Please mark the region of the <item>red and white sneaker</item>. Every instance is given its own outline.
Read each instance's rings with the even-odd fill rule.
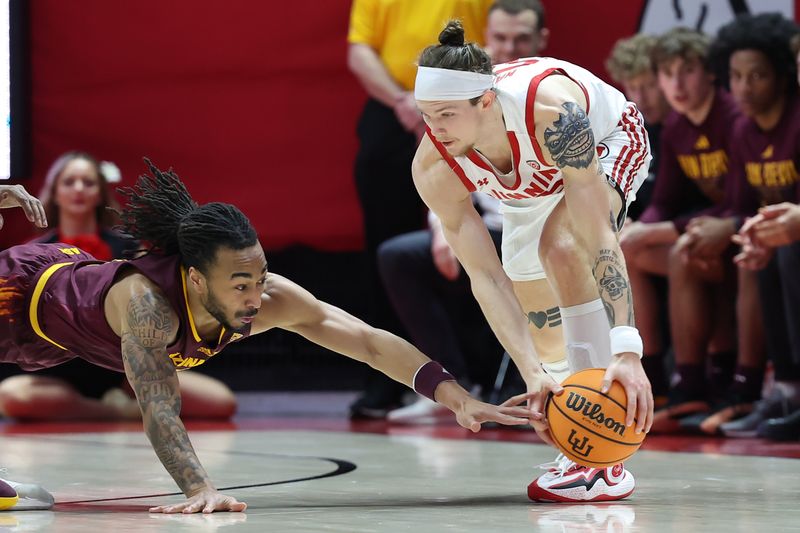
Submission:
[[[622,463],[606,468],[594,468],[582,466],[575,463],[560,453],[554,462],[540,465],[539,467],[548,471],[536,479],[528,486],[528,496],[531,500],[539,502],[591,502],[614,501],[626,498],[634,491],[635,485],[634,477],[629,471],[625,470]]]

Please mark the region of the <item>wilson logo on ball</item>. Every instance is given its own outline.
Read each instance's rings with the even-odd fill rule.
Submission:
[[[577,393],[570,391],[566,403],[566,407],[574,411],[582,414],[589,419],[597,423],[602,425],[621,436],[623,436],[626,428],[624,424],[617,421],[613,418],[603,413],[603,409],[601,405],[590,402],[583,396]]]

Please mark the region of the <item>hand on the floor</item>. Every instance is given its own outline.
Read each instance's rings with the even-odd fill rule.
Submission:
[[[47,227],[46,215],[43,207],[40,201],[29,193],[20,185],[0,185],[0,208],[4,208],[21,207],[25,213],[26,217],[38,227],[42,228]],[[0,216],[0,228],[2,228],[3,222],[2,216]]]
[[[555,444],[550,434],[548,422],[546,418],[545,405],[549,394],[559,395],[563,394],[564,389],[549,375],[543,371],[540,371],[525,377],[529,399],[528,402],[531,413],[530,423],[540,438],[550,445],[555,447]]]
[[[624,353],[615,355],[604,376],[602,391],[607,392],[611,387],[613,381],[617,381],[624,387],[627,397],[627,407],[626,426],[630,426],[636,423],[635,431],[639,433],[643,431],[649,432],[653,422],[654,402],[650,383],[645,373],[638,355],[634,353]]]
[[[247,505],[230,496],[226,496],[213,489],[207,489],[189,498],[184,502],[175,505],[161,506],[150,508],[148,512],[155,513],[196,513],[200,512],[205,513],[211,513],[217,511],[225,511],[240,512],[245,510]]]
[[[521,394],[511,398],[498,406],[471,399],[464,404],[461,410],[456,415],[458,423],[463,427],[475,432],[479,432],[483,422],[494,422],[505,425],[524,425],[530,422],[531,411],[527,406],[523,406],[530,398],[530,394]]]

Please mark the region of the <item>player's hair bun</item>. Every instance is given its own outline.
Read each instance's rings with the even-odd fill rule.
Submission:
[[[453,46],[458,47],[463,46],[465,42],[465,37],[463,25],[460,20],[450,20],[440,34],[438,38],[441,45]]]

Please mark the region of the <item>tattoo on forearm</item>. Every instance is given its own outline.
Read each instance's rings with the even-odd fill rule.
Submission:
[[[613,212],[614,211],[610,211],[610,224],[611,228],[615,233],[619,233],[619,229],[616,218]]]
[[[602,249],[596,259],[593,271],[611,326],[617,325],[616,321],[619,311],[624,311],[627,315],[626,325],[634,326],[634,316],[632,296],[623,261],[617,251],[609,249]]]
[[[181,401],[176,371],[165,350],[169,344],[173,327],[171,310],[165,298],[158,293],[147,292],[132,297],[127,309],[127,319],[130,331],[123,334],[121,341],[127,376],[135,393],[142,412],[144,429],[159,459],[181,489],[186,495],[193,494],[211,484],[194,451],[185,428],[180,419]]]
[[[562,323],[560,310],[557,306],[543,311],[532,311],[527,313],[528,322],[534,324],[539,329],[543,329],[545,325],[551,328],[559,326]]]
[[[578,168],[588,168],[595,156],[595,148],[594,137],[588,116],[582,108],[574,102],[566,102],[561,105],[567,113],[560,113],[558,119],[553,123],[552,128],[548,127],[544,133],[545,143],[558,167],[562,168],[568,166]]]

